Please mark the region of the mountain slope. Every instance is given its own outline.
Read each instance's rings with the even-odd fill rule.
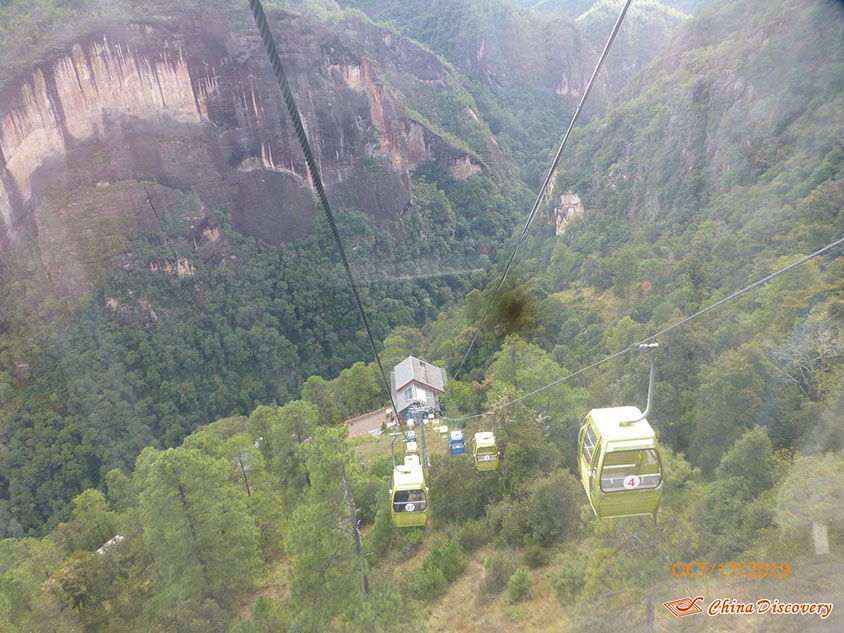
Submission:
[[[247,413],[259,402],[289,399],[311,374],[332,377],[367,354],[368,346],[325,225],[317,215],[307,171],[246,4],[206,3],[202,11],[156,5],[127,21],[117,15],[103,29],[44,50],[33,69],[10,81],[0,93],[0,266],[0,430],[4,449],[0,455],[0,516],[11,534],[66,516],[66,501],[84,486],[100,483],[110,466],[129,467],[145,444],[173,445],[199,424],[233,413]],[[359,274],[377,337],[384,337],[392,326],[420,323],[467,287],[469,277],[450,274],[478,268],[488,261],[490,243],[503,237],[524,192],[518,180],[508,180],[508,164],[454,69],[423,48],[359,15],[340,15],[334,23],[274,9],[271,20],[352,261]]]
[[[0,192],[0,248],[14,240],[20,226],[46,226],[44,207],[69,192],[130,181],[152,181],[172,191],[195,191],[202,205],[224,212],[237,230],[275,244],[307,235],[313,215],[306,170],[273,79],[255,37],[226,35],[224,16],[188,15],[175,31],[136,22],[88,36],[4,88],[0,142],[4,162]],[[350,22],[344,29],[351,37],[294,14],[279,14],[274,21],[281,42],[295,42],[299,57],[286,60],[326,183],[346,205],[380,217],[395,218],[410,201],[410,171],[426,159],[463,180],[487,166],[500,167],[502,161],[482,124],[467,111],[459,113],[470,135],[476,126],[481,140],[474,149],[453,137],[447,141],[411,111],[415,94],[431,83],[445,88],[450,71],[429,53],[384,30]],[[147,228],[156,228],[142,189],[123,192],[128,214]],[[285,200],[278,221],[273,200]],[[401,85],[403,92],[392,91],[388,85]],[[48,243],[53,236],[39,236]]]
[[[133,256],[107,268],[74,319],[63,322],[35,278],[39,257],[7,260],[0,292],[0,630],[23,631],[273,633],[454,630],[670,631],[679,621],[659,604],[685,595],[732,596],[742,604],[777,595],[780,602],[840,602],[844,591],[844,257],[840,247],[660,337],[653,411],[647,415],[659,438],[663,488],[658,521],[637,517],[597,520],[578,476],[578,433],[588,409],[645,401],[649,362],[629,346],[844,234],[842,14],[839,5],[801,0],[723,2],[686,23],[654,60],[573,138],[553,192],[536,222],[460,380],[449,382],[443,406],[448,427],[462,427],[466,437],[493,429],[502,458],[494,472],[478,471],[471,455],[450,455],[445,439],[428,435],[429,525],[398,531],[391,521],[392,435],[347,440],[341,414],[383,406],[364,340],[332,255],[331,237],[317,221],[308,237],[274,247],[235,232],[222,214],[186,228],[127,234]],[[406,75],[391,74],[389,89],[427,104],[426,127],[484,164],[472,178],[459,180],[433,160],[418,164],[410,177],[411,204],[393,224],[337,204],[355,267],[379,270],[362,285],[386,358],[397,361],[410,354],[453,368],[460,360],[499,277],[488,265],[469,283],[439,281],[435,258],[452,246],[467,261],[480,252],[509,254],[515,211],[531,201],[517,179],[501,180],[482,149],[489,137],[460,134],[468,93],[456,89],[442,100]],[[755,633],[794,630],[795,616],[741,615],[741,630]],[[742,566],[712,566],[714,579],[690,574],[702,561],[748,561],[758,577],[747,578]],[[696,630],[732,630],[732,615],[680,620]],[[62,325],[39,337],[39,349],[21,336],[29,323]],[[351,15],[327,11],[312,28],[331,29]],[[278,406],[272,401],[298,395],[306,372],[340,375],[331,382],[312,375],[301,390],[301,398]],[[809,615],[805,629],[828,630],[836,621]],[[391,275],[389,253],[402,255],[405,268]],[[363,19],[374,46],[385,31]],[[474,105],[516,119],[502,104]],[[450,74],[461,90],[473,82]]]

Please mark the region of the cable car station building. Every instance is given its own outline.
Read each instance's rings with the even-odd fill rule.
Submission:
[[[409,420],[409,408],[412,403],[422,404],[437,413],[441,412],[439,397],[443,393],[447,381],[445,369],[426,362],[413,356],[409,356],[394,367],[391,373],[391,386],[398,415],[404,424]]]

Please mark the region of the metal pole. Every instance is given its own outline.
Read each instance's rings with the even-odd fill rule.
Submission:
[[[422,461],[423,467],[427,468],[428,464],[426,443],[425,430],[425,422],[426,420],[424,408],[421,412],[422,416],[420,426],[420,435],[421,445]]]
[[[652,343],[650,344],[641,344],[636,347],[639,349],[644,349],[647,353],[649,359],[650,365],[649,382],[646,408],[641,417],[631,421],[629,423],[639,422],[647,417],[650,411],[652,403],[652,398],[655,379],[655,364],[653,356],[651,352],[652,348],[658,347],[658,343]]]
[[[400,434],[401,433],[394,433],[390,435],[392,435],[391,446],[391,451],[393,468],[397,467],[396,466],[395,460],[394,443],[396,439]]]

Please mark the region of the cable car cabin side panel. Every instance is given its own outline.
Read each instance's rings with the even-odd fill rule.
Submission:
[[[427,498],[423,489],[415,491],[398,491],[393,494],[393,501],[392,516],[396,527],[414,527],[426,525],[428,518]]]
[[[494,470],[498,468],[499,460],[499,456],[498,451],[491,451],[487,449],[479,449],[475,455],[477,469],[481,471]]]
[[[656,448],[647,448],[614,450],[614,444],[608,443],[606,450],[601,450],[600,462],[594,470],[601,475],[593,478],[593,507],[598,517],[603,518],[643,515],[652,515],[659,505],[662,489],[661,462]]]
[[[480,432],[475,434],[473,453],[477,469],[480,471],[494,470],[498,468],[500,453],[495,440],[493,432]]]
[[[591,419],[591,417],[587,417],[580,431],[578,445],[578,456],[580,479],[585,491],[590,498],[590,503],[592,499],[590,479],[590,472],[593,465],[593,460],[598,459],[599,436],[594,423]]]

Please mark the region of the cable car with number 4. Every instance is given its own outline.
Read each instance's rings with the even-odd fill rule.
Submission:
[[[599,518],[651,515],[655,521],[662,490],[662,466],[656,434],[646,418],[651,408],[655,370],[650,350],[655,344],[639,346],[648,352],[650,363],[650,373],[647,404],[644,414],[636,405],[594,409],[589,412],[578,436],[578,460],[580,477],[594,513]]]
[[[581,428],[579,440],[579,456],[580,476],[594,512],[600,518],[643,515],[655,516],[662,490],[662,467],[655,433],[638,408],[634,406],[617,407],[591,410]]]

